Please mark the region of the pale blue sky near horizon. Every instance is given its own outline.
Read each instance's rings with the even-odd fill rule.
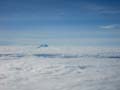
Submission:
[[[42,43],[47,43],[51,45],[52,46],[83,46],[120,46],[120,17],[119,19],[120,13],[120,1],[118,0],[0,0],[0,45],[38,45]]]

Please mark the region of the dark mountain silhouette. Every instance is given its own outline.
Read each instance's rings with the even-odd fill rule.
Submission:
[[[48,47],[48,44],[42,44],[37,48]]]

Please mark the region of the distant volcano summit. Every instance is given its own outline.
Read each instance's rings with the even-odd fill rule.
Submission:
[[[42,44],[37,48],[48,47],[48,44]]]

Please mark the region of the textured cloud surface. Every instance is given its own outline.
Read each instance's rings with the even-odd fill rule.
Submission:
[[[26,47],[4,46],[1,46],[0,49],[0,90],[36,90],[34,89],[43,90],[95,90],[99,89],[106,90],[106,89],[111,90],[119,90],[120,88],[120,84],[119,86],[120,80],[120,71],[119,73],[120,65],[120,48],[90,48],[92,47],[84,48],[66,48],[68,47],[60,48],[50,47],[46,48]]]

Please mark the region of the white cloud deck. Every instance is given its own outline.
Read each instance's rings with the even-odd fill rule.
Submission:
[[[93,57],[65,58],[56,57],[54,58],[46,57],[48,58],[42,57],[38,57],[32,55],[36,54],[41,54],[46,53],[53,54],[72,55],[93,55],[109,56],[119,56],[120,52],[120,48],[76,48],[72,49],[68,48],[47,48],[39,49],[28,47],[12,47],[10,46],[6,47],[2,47],[1,45],[0,50],[0,55],[1,53],[0,60],[0,90],[119,90],[120,88],[120,70],[119,72],[120,66],[120,58],[109,58]],[[16,56],[14,56],[17,54],[23,55],[23,57]]]

